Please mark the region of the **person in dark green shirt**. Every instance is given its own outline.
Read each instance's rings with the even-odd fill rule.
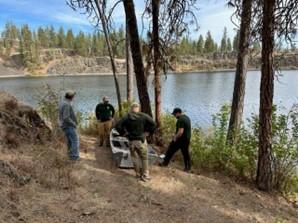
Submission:
[[[169,163],[173,155],[174,155],[180,148],[182,153],[184,161],[185,168],[184,170],[188,172],[191,168],[191,161],[189,152],[189,148],[191,136],[191,122],[188,116],[184,114],[180,108],[175,108],[172,113],[177,119],[176,126],[176,132],[171,142],[165,155],[164,161],[161,164],[161,166],[168,166]]]
[[[115,109],[114,108],[109,102],[109,101],[108,97],[104,96],[103,98],[103,102],[98,104],[96,107],[95,112],[98,123],[97,128],[98,126],[99,142],[100,146],[103,146],[104,142],[106,142],[106,146],[109,146],[109,134],[111,130],[112,126],[113,118],[115,113]]]
[[[139,111],[140,107],[137,103],[133,103],[131,107],[131,111],[123,118],[117,123],[115,127],[119,134],[127,136],[129,140],[129,144],[131,156],[134,166],[136,173],[136,177],[141,180],[145,181],[149,180],[148,157],[148,150],[147,146],[146,137],[149,134],[153,134],[156,127],[156,125],[152,118],[148,115]],[[139,158],[141,161],[141,168],[139,162]]]

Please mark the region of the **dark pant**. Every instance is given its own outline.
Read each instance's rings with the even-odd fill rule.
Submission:
[[[189,151],[189,147],[190,141],[188,140],[179,140],[175,142],[173,141],[171,142],[165,155],[164,161],[163,163],[164,165],[168,165],[173,155],[174,155],[180,148],[183,156],[185,168],[186,170],[190,170],[191,166],[191,163]]]

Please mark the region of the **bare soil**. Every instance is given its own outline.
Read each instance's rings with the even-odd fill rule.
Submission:
[[[212,176],[181,172],[179,163],[172,163],[170,168],[151,167],[151,174],[152,180],[148,182],[141,182],[135,179],[133,170],[115,168],[110,149],[96,146],[96,138],[81,136],[81,161],[72,163],[60,160],[59,155],[64,156],[66,150],[63,144],[58,143],[49,148],[40,147],[33,151],[29,145],[12,153],[10,148],[0,150],[0,160],[4,160],[15,166],[20,173],[27,175],[31,173],[31,182],[23,186],[18,185],[11,179],[0,171],[0,222],[57,223],[94,223],[102,222],[129,223],[140,222],[145,223],[182,222],[186,223],[207,222],[223,223],[244,222],[276,223],[281,222],[298,222],[298,210],[288,203],[281,197],[267,194],[256,190],[252,187],[240,185],[229,178],[218,175]],[[48,169],[44,168],[39,164],[51,167]],[[42,155],[53,150],[52,154]],[[51,172],[52,180],[48,180]],[[53,153],[57,150],[57,155]]]

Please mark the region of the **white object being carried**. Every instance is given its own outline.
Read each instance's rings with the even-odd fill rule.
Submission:
[[[112,129],[110,133],[110,143],[113,155],[113,157],[116,163],[117,167],[124,168],[133,168],[133,164],[130,153],[129,146],[129,141],[126,137],[120,136],[118,132],[114,129]],[[156,153],[150,145],[148,145],[148,157],[149,165],[153,165],[159,158],[158,154]]]

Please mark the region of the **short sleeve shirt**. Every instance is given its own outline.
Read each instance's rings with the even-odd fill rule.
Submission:
[[[191,122],[188,116],[187,116],[183,114],[184,115],[181,115],[178,119],[176,123],[176,134],[178,131],[178,129],[183,128],[184,130],[183,134],[180,139],[183,140],[190,140],[191,136]]]

